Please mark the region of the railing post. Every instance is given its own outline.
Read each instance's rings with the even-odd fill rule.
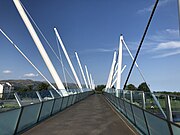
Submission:
[[[166,112],[167,118],[168,120],[173,122],[172,113],[171,104],[169,95],[166,95],[166,105],[165,103],[166,107]]]
[[[133,101],[132,91],[130,91],[130,105],[133,118],[134,122],[134,123],[136,126],[136,122],[133,109],[132,107]]]
[[[38,91],[36,91],[36,93],[40,102],[42,102],[43,101],[41,96],[40,95]]]
[[[133,103],[133,100],[132,91],[130,91],[130,103]]]
[[[16,135],[18,133],[18,129],[21,119],[24,108],[22,105],[21,107],[20,110],[21,108],[20,112],[17,122],[14,132],[14,135]]]
[[[53,103],[51,112],[50,117],[53,113],[53,111],[55,103],[56,100],[54,95],[53,94],[51,90],[49,90],[50,93],[53,99]]]
[[[43,100],[39,92],[37,90],[36,93],[39,99],[41,107],[40,105],[40,109],[39,112],[36,123],[38,123],[39,122],[42,109],[43,105]]]
[[[146,109],[146,106],[145,95],[143,91],[142,96],[142,108],[145,109]]]
[[[14,95],[19,106],[20,107],[22,107],[21,99],[19,97],[16,91],[14,94]]]
[[[125,100],[125,93],[123,89],[123,100]]]

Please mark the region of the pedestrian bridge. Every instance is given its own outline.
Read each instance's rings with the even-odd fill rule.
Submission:
[[[19,100],[21,107],[15,107],[8,110],[5,109],[11,102],[11,104],[15,101],[12,95],[9,95],[9,100],[4,104],[4,111],[1,107],[0,118],[0,134],[3,135],[21,134],[30,135],[30,134],[37,135],[41,134],[56,135],[81,135],[88,134],[101,135],[117,134],[132,135],[136,134],[159,135],[169,135],[173,134],[175,135],[179,135],[180,131],[180,126],[176,124],[158,116],[140,107],[136,104],[134,104],[122,98],[117,97],[113,94],[108,93],[104,92],[103,94],[96,94],[92,91],[85,91],[87,92],[73,94],[65,97],[60,97],[56,92],[42,92],[38,92],[24,95],[19,93],[14,93],[16,100]]]

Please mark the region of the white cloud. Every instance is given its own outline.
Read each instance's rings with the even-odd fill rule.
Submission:
[[[38,74],[30,73],[26,73],[28,74],[24,74],[23,77],[28,77],[33,78],[38,76]]]
[[[155,34],[153,35],[149,35],[146,39],[143,46],[147,46],[144,49],[146,53],[153,54],[153,57],[151,58],[163,58],[175,55],[179,55],[180,53],[180,45],[179,34],[179,30],[177,29],[168,29],[170,28],[163,30],[155,32]]]
[[[148,7],[137,11],[138,14],[143,14],[143,13],[152,11],[153,5],[152,5]]]
[[[176,50],[178,51],[169,52],[158,55],[153,57],[154,58],[163,58],[171,56],[180,54],[180,50]]]
[[[114,49],[106,49],[100,48],[95,51],[100,52],[112,52],[116,50]]]
[[[170,42],[159,43],[157,47],[153,49],[153,53],[154,52],[158,53],[158,55],[153,57],[154,58],[163,58],[175,55],[179,55],[180,53],[180,41],[168,41]]]
[[[154,6],[154,5],[155,4],[151,5],[150,6],[143,9],[138,10],[137,12],[138,14],[142,14],[147,12],[151,12]],[[167,4],[169,2],[173,0],[161,0],[160,2],[159,0],[158,7],[158,8],[163,6]]]
[[[179,30],[177,29],[167,29],[159,31],[158,31],[153,35],[149,36],[147,39],[153,42],[158,42],[158,43],[162,42],[166,42],[175,40],[179,38]]]
[[[87,53],[87,52],[94,53],[92,52],[98,53],[96,52],[100,53],[113,52],[118,49],[116,48],[111,49],[113,48],[109,49],[103,48],[98,48],[96,49],[89,49],[82,52]]]
[[[4,70],[3,73],[6,74],[11,74],[13,72],[9,70]]]
[[[153,50],[162,50],[169,49],[167,50],[171,49],[175,49],[180,48],[180,41],[171,41],[163,43],[158,44],[158,46]]]

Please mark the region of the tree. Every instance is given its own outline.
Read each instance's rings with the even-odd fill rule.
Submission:
[[[137,90],[136,86],[132,84],[128,84],[125,89],[126,90]]]
[[[107,86],[103,85],[99,85],[94,89],[97,91],[101,91]]]
[[[146,82],[141,83],[138,87],[138,89],[139,91],[150,92],[150,91],[149,87],[148,87]]]
[[[49,84],[43,82],[39,84],[37,88],[39,91],[44,90],[48,90]]]
[[[27,88],[28,86],[28,91],[32,91],[33,89],[33,85],[28,85]]]

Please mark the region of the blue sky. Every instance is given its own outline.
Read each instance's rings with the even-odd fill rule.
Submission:
[[[96,84],[105,84],[108,76],[112,60],[114,50],[117,50],[118,46],[119,36],[122,32],[125,41],[134,55],[141,39],[142,34],[146,25],[153,5],[155,0],[150,1],[140,0],[68,0],[20,0],[24,5],[35,21],[56,52],[58,52],[55,35],[53,31],[53,27],[57,28],[79,76],[79,71],[75,57],[74,52],[77,51],[81,60],[83,66],[86,64],[95,81]],[[179,60],[180,54],[180,43],[178,29],[178,23],[177,0],[160,0],[159,4],[154,16],[150,27],[137,61],[146,79],[152,90],[165,90],[180,91],[180,64]],[[53,80],[48,71],[36,47],[29,34],[14,5],[12,0],[0,0],[0,27],[21,49],[43,73],[49,80],[53,82]],[[44,80],[0,33],[0,59],[1,63],[0,68],[0,80],[7,79],[23,79]],[[61,65],[53,54],[48,46],[41,37],[42,42],[61,78],[64,82]],[[123,65],[128,65],[122,76],[122,85],[123,85],[132,62],[127,52],[124,47],[123,52]],[[143,80],[135,67],[128,83],[132,83],[138,86]],[[63,53],[61,52],[65,66],[70,71]],[[73,81],[67,75],[68,82]]]

